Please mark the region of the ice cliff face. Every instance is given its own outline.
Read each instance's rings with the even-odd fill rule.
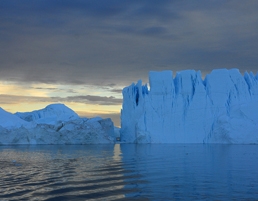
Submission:
[[[90,119],[84,118],[80,118],[74,111],[62,104],[52,104],[41,110],[31,112],[11,114],[0,108],[0,144],[89,144],[110,143],[114,143],[115,141],[114,125],[111,119],[94,118]]]
[[[258,143],[258,76],[251,73],[245,73],[243,77],[237,69],[228,70],[224,69],[214,70],[202,80],[201,73],[191,70],[183,71],[177,73],[173,80],[172,71],[154,72],[149,72],[150,91],[146,85],[142,85],[141,81],[123,89],[123,107],[121,113],[121,141],[135,143],[245,143]]]

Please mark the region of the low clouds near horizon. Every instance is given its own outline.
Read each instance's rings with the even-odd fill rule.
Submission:
[[[102,105],[121,105],[122,101],[122,99],[113,97],[114,96],[105,97],[107,96],[100,96],[84,95],[61,97],[48,97],[32,96],[12,95],[4,94],[0,94],[0,104],[16,104],[21,102],[34,103],[36,102],[41,103],[47,102],[47,103],[51,102],[55,103],[56,102],[67,102],[74,103],[72,102],[89,104]]]
[[[210,1],[201,0],[193,1],[169,1],[165,0],[157,1],[142,0],[108,1],[100,0],[96,1],[82,0],[69,1],[45,0],[32,1],[26,0],[0,0],[0,7],[0,80],[23,82],[32,82],[54,84],[92,85],[103,86],[113,85],[118,86],[125,86],[139,79],[146,81],[150,70],[162,70],[169,69],[176,71],[187,69],[201,70],[205,74],[216,68],[239,68],[241,72],[248,71],[257,71],[258,34],[258,2],[249,0],[244,2],[239,0],[231,1],[218,0]]]

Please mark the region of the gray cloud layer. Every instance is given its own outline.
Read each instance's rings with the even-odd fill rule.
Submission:
[[[109,1],[103,0],[94,1],[84,0],[64,0],[60,1],[54,0],[41,0],[37,1],[23,0],[0,0],[0,79],[25,82],[31,82],[81,84],[106,86],[115,85],[127,85],[141,78],[147,82],[148,71],[168,69],[175,71],[186,69],[202,70],[205,74],[215,68],[238,68],[242,71],[257,71],[258,34],[258,1],[249,0],[244,2],[239,0],[231,1],[218,0],[214,1],[198,0],[194,1],[142,0]],[[94,97],[80,96],[76,100],[85,100],[94,99]],[[105,101],[115,101],[110,97],[106,97]]]
[[[46,97],[26,96],[21,96],[4,94],[0,94],[0,104],[14,104],[22,102],[68,102],[87,103],[101,105],[119,105],[122,103],[122,99],[116,98],[112,96],[108,97],[104,96],[94,96],[90,95],[82,96],[77,96],[57,97]]]

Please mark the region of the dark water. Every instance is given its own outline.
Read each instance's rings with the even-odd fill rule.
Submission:
[[[149,145],[120,144],[115,145],[107,145],[73,146],[69,145],[59,146],[0,146],[0,200],[133,200],[231,200],[258,200],[258,145],[195,145],[155,144]]]

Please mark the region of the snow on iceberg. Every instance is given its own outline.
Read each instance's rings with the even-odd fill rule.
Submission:
[[[27,127],[31,126],[30,125],[29,123],[10,113],[6,111],[0,107],[0,127],[4,127],[10,129],[14,128],[18,128],[22,126]]]
[[[14,114],[16,115],[22,119],[29,122],[34,122],[44,124],[51,124],[55,125],[57,122],[62,121],[66,121],[73,120],[79,118],[79,116],[72,110],[63,104],[58,103],[56,104],[51,104],[46,107],[43,109],[37,110],[30,112],[18,112]]]
[[[149,76],[150,90],[146,85],[142,85],[141,80],[136,83],[123,89],[123,104],[121,112],[121,141],[132,143],[237,143],[241,144],[254,143],[258,143],[258,76],[251,73],[245,73],[243,77],[237,69],[221,69],[213,70],[203,81],[200,71],[189,70],[178,72],[173,80],[173,71],[150,72]]]
[[[93,118],[95,119],[80,118],[76,113],[66,106],[62,104],[52,104],[43,109],[30,112],[12,114],[7,112],[0,108],[0,144],[89,144],[110,143],[114,143],[115,141],[114,125],[111,119]]]

